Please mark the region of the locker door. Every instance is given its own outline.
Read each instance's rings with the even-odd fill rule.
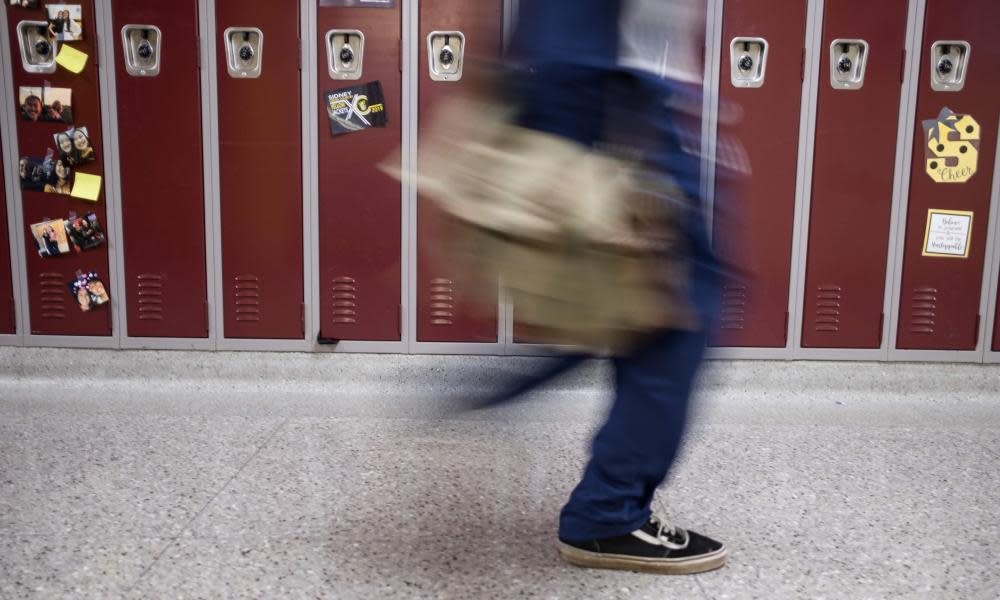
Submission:
[[[733,212],[738,213],[739,223],[732,224],[726,215],[731,211],[717,209],[714,227],[714,246],[720,258],[744,272],[743,278],[723,282],[721,319],[709,339],[712,346],[785,347],[786,339],[791,257],[807,1],[799,0],[782,3],[780,11],[768,0],[730,0],[725,3],[723,18],[722,72],[720,79],[720,106],[738,106],[742,118],[727,127],[730,134],[744,146],[753,173],[738,182],[719,176],[716,182],[716,206],[733,205]],[[742,234],[739,243],[732,236],[737,230]]]
[[[996,150],[1000,96],[1000,49],[996,43],[997,25],[1000,21],[1000,4],[992,0],[970,0],[958,3],[941,0],[927,0],[922,41],[910,192],[906,229],[897,344],[899,349],[974,350],[978,343],[979,313],[994,161]],[[954,112],[954,118],[941,113],[946,108]]]
[[[216,0],[216,19],[220,188],[223,277],[221,284],[224,301],[224,330],[226,338],[303,339],[304,333],[303,211],[301,141],[300,28],[298,4],[268,0]]]
[[[0,334],[16,334],[16,328],[14,292],[12,278],[10,246],[9,240],[10,236],[7,225],[8,214],[5,196],[0,195]],[[6,185],[4,169],[0,167],[0,193],[5,193]],[[0,149],[0,165],[4,164],[4,149]],[[16,185],[16,181],[11,183]]]
[[[435,225],[435,211],[432,204],[418,199],[417,228],[418,243],[417,340],[425,342],[497,342],[497,303],[487,306],[481,304],[482,297],[497,299],[498,291],[496,284],[489,290],[472,289],[434,249],[435,241],[440,239],[439,227]],[[455,81],[454,77],[431,79],[431,58],[440,63],[440,54],[446,49],[464,44],[461,57],[446,56],[446,62],[462,60],[463,74],[476,67],[473,57],[496,62],[502,50],[502,2],[498,0],[471,2],[463,0],[446,0],[432,3],[422,3],[420,7],[420,34],[417,40],[419,56],[419,115],[424,118],[433,115],[435,109],[450,96],[468,89],[469,77]],[[420,133],[426,132],[431,119],[421,118]]]
[[[803,347],[848,348],[877,348],[881,347],[887,252],[892,202],[896,141],[908,0],[889,0],[875,4],[861,0],[825,4],[820,70],[802,338]]]
[[[319,222],[321,338],[339,340],[397,341],[401,339],[401,189],[399,181],[379,171],[379,165],[398,153],[401,140],[401,1],[387,8],[331,6],[321,1],[318,8],[319,103]],[[329,129],[327,93],[354,88],[379,81],[384,98],[385,127],[373,127],[334,136]],[[345,45],[354,47],[348,61],[341,60]],[[357,125],[361,119],[351,116],[348,122]]]
[[[87,312],[82,312],[69,292],[68,283],[75,278],[76,271],[95,272],[101,276],[107,289],[111,290],[111,274],[109,270],[108,243],[81,253],[45,258],[39,257],[29,225],[47,220],[94,212],[103,226],[107,226],[105,197],[102,189],[96,203],[61,194],[25,190],[22,195],[25,244],[20,250],[27,253],[27,278],[31,334],[37,335],[108,336],[112,335],[112,316],[109,304]],[[72,88],[73,126],[86,128],[95,160],[79,166],[75,172],[103,176],[103,146],[101,116],[101,97],[98,78],[96,31],[93,0],[80,0],[82,19],[82,40],[62,43],[90,56],[81,74],[74,74],[59,65],[53,73],[28,73],[23,67],[17,28],[21,21],[45,21],[46,13],[42,3],[36,8],[7,7],[14,86],[10,97],[19,102],[19,86]],[[18,157],[45,158],[47,151],[55,149],[54,134],[66,131],[71,125],[58,122],[31,122],[19,118],[17,125]],[[112,303],[121,299],[111,298]]]
[[[135,337],[203,338],[208,336],[202,137],[197,0],[113,0],[118,116],[119,134],[128,335]]]

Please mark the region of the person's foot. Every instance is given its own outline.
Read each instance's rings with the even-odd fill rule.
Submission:
[[[665,574],[695,574],[719,568],[725,563],[728,554],[724,544],[697,533],[666,525],[654,515],[647,523],[637,530],[625,535],[581,542],[572,542],[560,539],[558,543],[559,553],[570,563],[581,567],[626,570]]]

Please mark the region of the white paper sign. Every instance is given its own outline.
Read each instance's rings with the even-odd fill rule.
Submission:
[[[954,257],[967,258],[969,253],[969,244],[974,213],[965,211],[952,211],[929,209],[923,254],[925,256]]]

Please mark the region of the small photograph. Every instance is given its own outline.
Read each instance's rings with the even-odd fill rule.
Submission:
[[[105,235],[101,228],[97,215],[93,213],[89,213],[81,217],[72,217],[66,221],[66,229],[70,244],[73,250],[78,253],[100,246],[105,240]]]
[[[39,0],[9,0],[9,6],[18,6],[24,8],[28,8],[32,9],[37,8],[39,4]]]
[[[47,4],[46,9],[49,25],[48,29],[50,36],[59,41],[77,41],[82,39],[82,6],[78,4]]]
[[[94,161],[95,155],[90,140],[88,131],[86,127],[78,127],[54,135],[56,149],[60,157],[70,166],[76,166]]]
[[[61,219],[57,219],[34,224],[30,226],[40,256],[45,257],[51,257],[69,253],[71,251],[66,228],[66,221]]]
[[[55,168],[53,164],[50,168],[48,164],[48,159],[44,160],[40,159],[26,157],[22,157],[19,161],[19,172],[21,189],[25,191],[33,191],[42,192],[47,184],[51,170]]]
[[[69,282],[70,291],[76,300],[82,311],[87,312],[94,308],[108,303],[110,299],[103,282],[97,274],[93,272],[86,273],[78,272],[76,278]]]
[[[19,91],[19,102],[21,109],[21,118],[26,121],[45,122],[59,122],[73,124],[72,103],[72,89],[68,88],[38,87],[20,86]]]
[[[67,161],[63,158],[58,158],[53,161],[53,165],[47,181],[42,190],[46,193],[53,193],[67,195],[71,194],[73,187],[73,172]]]

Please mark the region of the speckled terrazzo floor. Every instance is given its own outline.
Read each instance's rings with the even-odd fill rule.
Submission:
[[[553,546],[557,512],[581,470],[589,437],[606,406],[605,367],[595,362],[520,403],[480,412],[461,411],[467,399],[536,364],[528,359],[219,353],[96,352],[0,348],[0,598],[507,598],[999,598],[1000,590],[1000,367],[946,365],[716,362],[707,370],[685,452],[661,495],[675,521],[723,538],[731,546],[731,562],[720,571],[693,577],[668,577],[582,570],[562,564]]]

